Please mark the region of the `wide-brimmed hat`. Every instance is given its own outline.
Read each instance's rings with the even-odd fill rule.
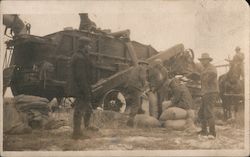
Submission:
[[[202,57],[197,59],[202,60],[207,60],[212,61],[213,60],[209,55],[208,53],[202,53],[201,56]]]

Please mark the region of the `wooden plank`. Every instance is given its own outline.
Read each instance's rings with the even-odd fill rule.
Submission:
[[[166,50],[147,59],[146,60],[149,64],[153,62],[156,59],[162,59],[163,62],[178,54],[179,53],[184,51],[184,46],[183,44],[179,44],[177,45],[176,45]]]
[[[244,97],[244,95],[242,94],[236,94],[226,93],[222,95],[227,96],[229,96],[232,97],[230,96],[235,97]]]

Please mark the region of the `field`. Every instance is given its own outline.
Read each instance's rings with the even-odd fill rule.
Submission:
[[[66,110],[54,113],[50,116],[68,121],[68,125],[60,127],[59,129],[47,130],[42,129],[34,130],[29,134],[16,135],[4,134],[3,141],[3,150],[8,151],[28,151],[32,150],[47,151],[53,151],[84,150],[166,150],[189,149],[244,149],[244,132],[242,111],[240,111],[237,122],[227,123],[221,123],[221,121],[217,121],[216,130],[217,128],[217,138],[214,140],[209,140],[184,131],[176,131],[165,128],[130,128],[122,124],[119,126],[113,121],[109,121],[106,126],[101,128],[98,132],[92,132],[88,130],[84,130],[85,134],[91,138],[76,140],[71,139],[72,127],[72,110]],[[198,125],[196,130],[199,130]],[[111,123],[117,125],[110,125]],[[220,108],[216,110],[222,110]]]

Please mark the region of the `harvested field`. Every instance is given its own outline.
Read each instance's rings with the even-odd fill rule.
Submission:
[[[60,127],[61,128],[50,130],[33,130],[32,133],[19,135],[14,135],[4,134],[3,141],[3,151],[29,151],[34,150],[47,151],[90,150],[164,150],[197,149],[244,149],[244,130],[243,126],[229,123],[223,123],[216,126],[217,130],[217,136],[216,140],[210,140],[198,137],[196,134],[191,134],[184,131],[174,131],[167,128],[130,128],[124,125],[126,116],[120,117],[114,114],[115,119],[113,125],[109,124],[111,122],[104,123],[98,132],[85,131],[83,132],[91,138],[87,139],[81,139],[76,141],[71,138],[72,128],[71,124],[72,118],[72,110],[60,110],[62,111],[51,114],[52,117],[68,121],[68,125]],[[117,118],[122,124],[115,123]],[[92,124],[100,124],[93,122],[92,118]]]

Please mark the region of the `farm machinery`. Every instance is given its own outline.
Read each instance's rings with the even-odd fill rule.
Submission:
[[[31,35],[30,32],[31,25],[23,23],[18,15],[10,14],[3,15],[3,23],[6,27],[5,34],[11,38],[6,42],[6,48],[4,60],[3,82],[4,92],[9,86],[14,96],[22,94],[44,97],[51,101],[54,97],[60,100],[63,98],[75,97],[74,88],[71,83],[72,79],[72,72],[70,66],[70,61],[72,56],[78,49],[78,39],[83,36],[91,39],[91,46],[89,54],[94,67],[92,73],[92,103],[94,108],[98,107],[101,103],[105,105],[106,100],[112,92],[120,92],[124,94],[126,99],[132,96],[124,92],[124,86],[132,69],[137,66],[139,61],[147,61],[149,65],[153,63],[155,59],[159,58],[163,61],[164,65],[169,71],[170,78],[176,75],[187,76],[194,71],[195,65],[193,61],[194,57],[194,52],[190,49],[185,49],[183,44],[178,44],[164,51],[159,52],[150,45],[146,45],[130,39],[130,30],[115,32],[97,29],[95,24],[88,18],[88,13],[80,14],[81,23],[79,29],[68,28],[48,35],[42,36]],[[45,63],[49,63],[50,67],[49,73],[44,77],[41,68]],[[199,85],[190,83],[189,87],[194,96],[198,93]],[[9,34],[7,32],[8,28],[11,30]],[[190,78],[187,82],[193,82]]]

